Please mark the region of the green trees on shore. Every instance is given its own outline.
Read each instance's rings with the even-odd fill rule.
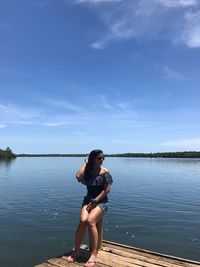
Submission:
[[[200,152],[198,151],[185,151],[181,152],[170,152],[146,153],[133,153],[115,154],[111,154],[107,156],[114,157],[119,157],[136,158],[200,158]]]
[[[0,150],[0,159],[12,159],[16,157],[16,156],[8,146],[5,150],[1,149]]]
[[[200,158],[200,152],[196,151],[186,151],[184,152],[174,152],[148,153],[131,153],[113,154],[107,154],[104,156],[109,157],[139,157],[158,158]],[[87,154],[18,154],[17,157],[86,157]]]
[[[158,158],[200,158],[200,152],[198,151],[185,151],[183,152],[175,152],[147,153],[131,153],[111,154],[107,154],[104,156],[109,157],[139,157]],[[4,150],[0,149],[0,159],[12,159],[18,157],[84,157],[87,155],[85,154],[17,154],[17,155],[13,153],[11,149],[8,147]]]
[[[200,158],[200,152],[198,151],[185,151],[183,152],[170,152],[146,153],[133,153],[115,154],[111,154],[108,156],[115,157],[140,157],[157,158]]]

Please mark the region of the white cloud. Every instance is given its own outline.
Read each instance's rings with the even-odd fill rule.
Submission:
[[[82,116],[82,117],[78,115],[76,116],[61,116],[57,115],[59,116],[52,116],[48,118],[46,118],[50,121],[39,124],[41,125],[49,127],[67,126],[79,126],[86,125],[89,121],[87,117]]]
[[[5,128],[7,126],[4,124],[0,124],[0,128]]]
[[[97,95],[97,98],[101,99],[100,100],[101,105],[104,109],[111,110],[113,109],[113,106],[110,104],[108,99],[106,95]]]
[[[126,144],[130,145],[131,144],[131,140],[129,139],[112,139],[111,142],[117,144]]]
[[[6,125],[12,125],[14,124],[32,126],[30,125],[39,126],[51,127],[68,126],[72,126],[76,127],[85,126],[95,128],[97,123],[106,127],[112,128],[113,127],[130,127],[131,124],[134,128],[138,118],[137,115],[129,103],[116,100],[104,94],[100,94],[82,98],[82,103],[77,104],[71,101],[47,99],[42,99],[42,107],[24,107],[11,104],[0,104],[0,122],[1,120],[0,128],[2,128]]]
[[[75,105],[72,103],[68,101],[64,100],[63,101],[61,100],[45,99],[44,100],[45,103],[49,104],[55,108],[58,108],[70,111],[77,112],[82,112],[84,111],[79,105]]]
[[[95,49],[102,49],[106,47],[106,45],[113,41],[118,41],[126,39],[129,40],[149,40],[163,38],[168,40],[172,44],[183,44],[191,48],[200,47],[200,3],[196,0],[134,0],[136,1],[129,0],[121,1],[120,5],[111,5],[106,9],[101,5],[93,5],[94,8],[98,8],[98,12],[99,16],[106,27],[104,34],[101,33],[101,36],[91,43],[91,47]],[[115,1],[95,0],[83,0],[78,2],[91,4],[92,3],[112,3]]]
[[[186,14],[185,17],[185,23],[184,28],[182,34],[182,36],[180,40],[184,42],[187,46],[192,48],[196,48],[200,47],[200,10],[196,12],[191,12]]]
[[[166,79],[173,80],[177,80],[181,81],[192,80],[184,74],[178,71],[173,69],[166,66],[163,69],[164,75]]]
[[[34,3],[35,6],[41,8],[46,7],[49,3],[51,1],[47,0],[36,0]]]
[[[61,126],[65,125],[65,122],[57,122],[53,123],[54,122],[50,123],[44,123],[44,126],[54,127],[57,126]]]
[[[97,94],[99,95],[90,96],[83,99],[83,103],[80,108],[81,108],[86,112],[74,113],[66,115],[58,115],[51,118],[50,117],[48,121],[44,121],[46,126],[58,126],[58,124],[79,126],[86,125],[92,129],[97,128],[97,121],[99,125],[103,125],[104,128],[108,127],[109,128],[122,128],[122,127],[126,128],[135,127],[136,122],[138,126],[138,115],[134,110],[130,103],[125,102],[120,102],[113,98],[109,97],[105,94]],[[84,108],[84,102],[88,103],[87,104],[86,108]]]
[[[173,8],[176,7],[184,7],[193,6],[197,4],[197,0],[153,0],[156,2],[164,6],[165,7]]]
[[[161,144],[164,146],[166,146],[178,149],[186,150],[190,149],[191,150],[199,150],[200,148],[200,138],[190,138],[192,139],[187,139],[177,140],[167,141]]]
[[[103,49],[106,45],[108,42],[109,41],[103,40],[99,40],[101,41],[97,41],[91,44],[91,47],[98,50],[99,49]]]
[[[0,119],[6,123],[16,123],[19,121],[28,121],[39,116],[40,112],[35,109],[28,109],[19,107],[12,105],[10,105],[0,104]]]
[[[0,128],[3,128],[5,124],[12,124],[29,125],[50,126],[48,127],[67,125],[79,125],[86,124],[89,118],[85,111],[85,114],[82,109],[68,102],[62,101],[55,101],[54,102],[48,101],[51,103],[50,107],[34,108],[20,107],[15,105],[7,104],[0,104],[0,122],[1,120]],[[53,104],[53,109],[52,107]],[[64,113],[63,111],[64,108]]]
[[[124,0],[77,0],[77,3],[87,3],[94,4],[109,3],[115,3],[123,1]]]

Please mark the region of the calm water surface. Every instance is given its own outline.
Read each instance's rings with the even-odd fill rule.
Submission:
[[[104,165],[110,170],[114,180],[109,198],[109,209],[104,219],[104,239],[109,240],[177,256],[200,261],[200,159],[157,159],[135,158],[106,158]],[[0,162],[0,267],[11,267],[32,266],[44,261],[49,258],[63,254],[73,246],[74,234],[79,218],[80,207],[86,188],[82,185],[76,182],[75,173],[83,161],[83,158],[18,158],[10,163]]]

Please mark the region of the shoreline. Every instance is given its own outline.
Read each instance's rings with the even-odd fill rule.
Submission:
[[[183,152],[168,152],[148,153],[130,153],[110,154],[105,154],[105,157],[110,157],[137,158],[200,158],[200,152],[194,151],[187,151]],[[15,154],[17,158],[18,157],[85,157],[88,155],[86,154],[28,154],[22,153],[24,154]]]

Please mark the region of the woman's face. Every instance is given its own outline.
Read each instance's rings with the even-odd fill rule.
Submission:
[[[98,155],[95,160],[95,164],[100,165],[103,163],[104,159],[104,155],[105,154],[102,153],[98,154]]]

